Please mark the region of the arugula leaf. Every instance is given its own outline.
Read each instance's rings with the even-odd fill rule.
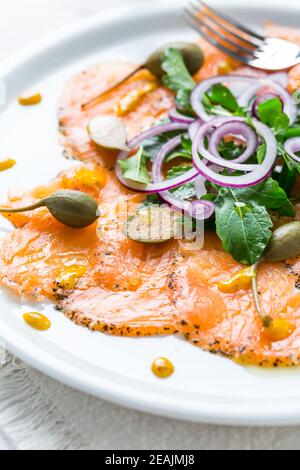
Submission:
[[[177,158],[182,158],[190,160],[192,160],[192,142],[189,137],[183,134],[181,137],[181,148],[179,148],[170,153],[165,160],[165,163],[169,162]]]
[[[264,141],[259,147],[257,153],[257,160],[259,164],[262,164],[264,160],[266,153],[266,144]]]
[[[290,172],[297,171],[299,174],[300,172],[300,163],[299,163],[290,157],[290,156],[285,150],[282,144],[280,143],[278,143],[277,152],[278,152],[278,156],[282,157]]]
[[[282,168],[281,172],[280,173],[276,175],[279,186],[285,191],[287,195],[289,195],[295,183],[296,179],[298,173],[296,169],[290,170],[287,165],[286,163],[285,163]]]
[[[282,110],[282,101],[278,98],[273,98],[258,105],[258,114],[261,122],[262,122],[271,128],[279,141],[284,138],[289,128],[290,122],[288,117]]]
[[[222,158],[227,159],[229,160],[238,158],[242,153],[244,149],[245,148],[241,145],[236,145],[234,141],[227,141],[222,140],[219,146],[219,152],[222,157]]]
[[[216,227],[217,233],[223,244],[224,250],[229,252],[233,256],[235,260],[243,264],[250,265],[254,264],[260,260],[267,246],[272,234],[271,230],[273,223],[265,207],[261,206],[254,201],[249,201],[245,202],[235,195],[232,190],[223,190],[222,188],[215,202],[216,214]]]
[[[160,205],[163,203],[157,194],[149,194],[143,202],[141,206],[144,207],[155,205]]]
[[[211,103],[216,104],[214,105],[219,105],[223,108],[231,112],[231,113],[235,113],[239,107],[238,103],[236,99],[230,90],[230,89],[221,84],[214,84],[208,93],[209,98]]]
[[[163,84],[168,88],[177,93],[176,101],[180,109],[190,112],[191,110],[190,99],[190,95],[196,84],[189,72],[185,64],[181,51],[175,48],[169,48],[164,51],[162,58],[162,68],[166,74],[162,78]]]
[[[242,189],[232,189],[231,191],[238,200],[245,202],[249,201],[251,202],[253,201],[258,204],[265,207],[267,209],[271,209],[277,212],[282,215],[291,217],[295,216],[295,212],[293,207],[287,196],[286,192],[280,186],[278,182],[271,178],[269,178],[255,186]]]
[[[175,197],[181,200],[188,200],[193,198],[196,197],[195,191],[195,187],[194,182],[188,182],[176,188],[171,190],[171,191]],[[175,177],[180,176],[192,168],[191,164],[185,166],[175,166],[170,169],[167,173],[167,179],[171,179]]]
[[[282,113],[282,103],[279,98],[273,98],[271,99],[266,101],[259,104],[258,107],[258,114],[261,121],[270,127],[274,127],[275,121],[278,116]]]
[[[273,129],[277,139],[281,140],[281,139],[285,138],[285,136],[289,128],[290,122],[289,118],[285,113],[281,113],[275,120],[275,121]]]
[[[133,181],[140,183],[147,184],[151,181],[147,168],[147,157],[145,156],[143,147],[140,147],[137,153],[133,156],[124,160],[120,160],[119,163],[124,177]]]
[[[240,107],[235,97],[232,93],[228,88],[221,84],[215,84],[208,92],[203,95],[202,103],[207,113],[210,114],[224,116],[238,116],[247,117],[247,112],[244,108]]]

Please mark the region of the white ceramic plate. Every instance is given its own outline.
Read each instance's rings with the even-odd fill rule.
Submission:
[[[137,339],[110,337],[76,326],[49,305],[35,306],[20,301],[3,289],[0,293],[0,334],[7,348],[26,362],[55,378],[72,386],[97,396],[123,405],[152,413],[196,421],[215,423],[261,425],[300,423],[300,370],[268,371],[241,367],[228,360],[206,353],[176,337]],[[0,197],[5,198],[8,187],[17,185],[29,187],[46,182],[60,170],[71,164],[62,157],[62,149],[58,146],[56,104],[65,81],[73,74],[88,65],[99,61],[123,58],[141,61],[154,47],[170,40],[192,38],[194,34],[185,28],[180,18],[180,7],[161,2],[158,6],[146,5],[118,10],[107,16],[100,15],[94,18],[42,42],[4,65],[0,71],[0,76],[7,86],[7,104],[2,108],[0,121],[1,155],[11,155],[19,162],[11,171],[1,173]],[[299,26],[300,11],[295,2],[285,1],[282,8],[274,7],[271,1],[252,2],[250,7],[238,6],[243,2],[227,0],[213,3],[222,5],[227,11],[251,25],[258,25],[263,19],[271,19],[283,24]],[[54,324],[48,332],[39,333],[27,326],[22,319],[22,313],[33,308],[44,311]],[[169,380],[161,381],[155,378],[150,371],[152,360],[159,356],[167,356],[175,364],[176,372]],[[30,87],[42,92],[44,99],[40,106],[31,108],[17,106],[16,97]]]

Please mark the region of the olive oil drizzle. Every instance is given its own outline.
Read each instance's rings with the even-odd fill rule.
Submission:
[[[168,378],[174,373],[175,369],[171,361],[166,358],[162,357],[155,359],[152,364],[151,369],[154,375],[159,378],[163,379]]]
[[[26,323],[33,328],[39,331],[44,331],[48,330],[51,326],[51,322],[50,321],[47,317],[42,314],[38,312],[31,312],[23,314],[23,318]]]

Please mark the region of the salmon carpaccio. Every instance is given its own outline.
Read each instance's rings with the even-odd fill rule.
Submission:
[[[206,232],[204,249],[191,251],[185,241],[172,241],[156,246],[144,245],[128,240],[122,230],[123,224],[142,202],[145,197],[124,188],[117,180],[112,169],[117,153],[100,149],[91,141],[86,128],[90,119],[96,115],[116,113],[120,101],[134,90],[148,89],[128,112],[122,116],[130,138],[165,116],[174,103],[174,96],[159,84],[148,71],[142,70],[112,93],[108,94],[102,102],[83,110],[82,105],[134,69],[134,65],[109,63],[95,66],[71,79],[65,88],[59,109],[59,117],[62,140],[67,155],[83,162],[63,172],[49,184],[21,194],[10,193],[8,207],[30,202],[62,188],[83,190],[96,198],[101,208],[101,216],[97,222],[88,228],[76,230],[64,226],[58,222],[43,208],[28,213],[7,215],[17,229],[0,241],[0,281],[20,296],[38,300],[51,299],[62,312],[78,324],[114,335],[135,336],[164,335],[178,333],[203,349],[243,363],[265,366],[286,366],[300,364],[300,293],[299,289],[300,260],[296,259],[283,263],[261,264],[258,273],[258,283],[264,310],[275,318],[289,319],[294,328],[290,336],[282,341],[272,342],[268,339],[254,306],[251,290],[240,290],[235,293],[223,293],[218,288],[218,284],[243,268],[229,254],[224,252],[214,232]],[[213,75],[233,72],[254,73],[251,69],[243,69],[211,46],[201,43],[205,53],[205,65],[195,78],[200,81]],[[274,35],[300,40],[299,32],[268,25]],[[300,78],[300,70],[296,67],[290,71],[290,90],[294,89]]]

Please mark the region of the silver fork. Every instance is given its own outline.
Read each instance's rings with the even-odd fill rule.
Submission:
[[[187,23],[199,33],[210,43],[217,48],[231,57],[241,62],[259,69],[270,70],[281,70],[289,68],[300,63],[300,47],[291,42],[285,40],[272,37],[266,37],[253,31],[236,20],[210,7],[201,0],[195,0],[195,2],[190,2],[184,9],[184,15]]]

